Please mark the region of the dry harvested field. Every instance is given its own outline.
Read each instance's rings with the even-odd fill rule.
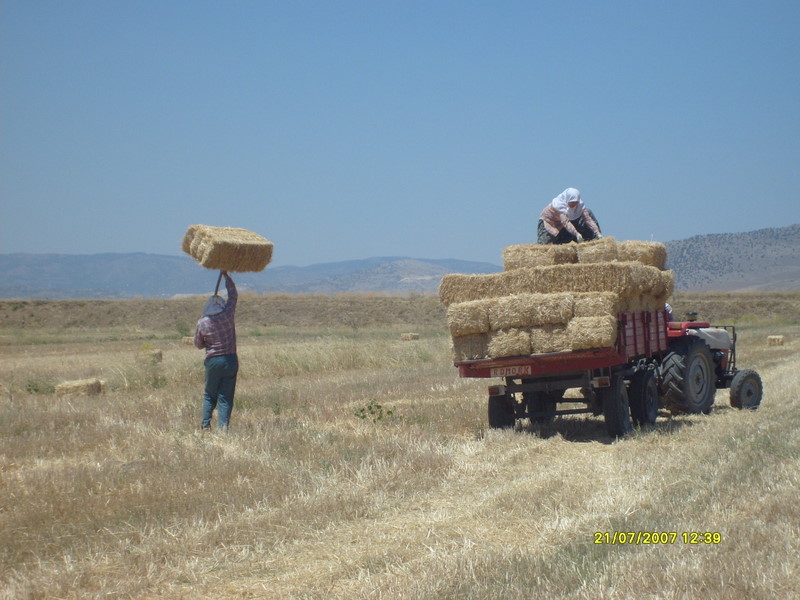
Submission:
[[[486,428],[486,381],[460,380],[451,363],[444,309],[434,298],[241,296],[238,322],[241,370],[230,433],[201,435],[198,426],[203,373],[201,352],[180,342],[191,329],[203,299],[63,302],[2,301],[0,309],[0,598],[417,599],[704,599],[800,597],[800,364],[800,292],[761,294],[677,294],[672,303],[677,313],[694,309],[719,323],[739,326],[739,366],[760,371],[766,395],[758,411],[739,411],[728,406],[727,391],[719,391],[712,414],[700,416],[661,416],[655,427],[612,442],[599,418],[563,417],[551,425],[497,431]],[[56,395],[55,388],[61,381],[96,377],[106,381],[100,396]],[[636,543],[638,532],[663,534],[656,544]],[[615,533],[633,533],[633,543],[610,543]],[[767,346],[767,335],[784,335],[784,345]],[[401,341],[402,332],[420,333],[418,341]]]

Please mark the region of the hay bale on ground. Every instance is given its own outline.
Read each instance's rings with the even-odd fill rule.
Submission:
[[[472,334],[461,336],[456,336],[452,338],[452,348],[454,361],[473,360],[483,359],[488,357],[489,334],[485,333],[479,334]]]
[[[578,317],[571,320],[567,327],[567,334],[569,341],[569,345],[572,350],[577,350],[612,347],[617,339],[617,321],[615,317],[609,315],[596,317]]]
[[[618,242],[612,237],[605,237],[598,240],[593,240],[578,244],[576,245],[577,263],[599,263],[610,262],[619,260],[619,255]]]
[[[256,233],[245,229],[229,227],[218,227],[202,225],[192,225],[187,230],[182,241],[182,249],[196,260],[204,267],[215,270],[224,270],[232,272],[255,272],[262,271],[272,259],[273,243]]]
[[[488,354],[490,358],[498,358],[514,356],[525,356],[531,354],[531,338],[530,329],[524,328],[512,328],[490,333],[488,348]]]
[[[401,341],[412,341],[419,340],[420,337],[418,333],[401,333]]]
[[[553,294],[516,294],[488,300],[488,318],[489,328],[493,331],[515,328],[537,326],[547,324],[565,324],[573,317],[573,299],[570,293],[555,293]]]
[[[181,339],[181,343],[184,345],[188,345],[193,346],[194,344],[194,337],[192,336],[183,336]]]
[[[768,346],[780,346],[784,345],[785,338],[784,335],[769,335],[767,338]]]
[[[577,262],[576,243],[557,245],[523,244],[507,246],[503,252],[504,270],[508,271],[512,269],[573,263]]]
[[[655,267],[663,271],[665,268],[667,257],[667,252],[665,244],[658,242],[652,242],[632,240],[627,240],[619,243],[619,261],[635,261],[646,265]]]
[[[67,395],[99,395],[104,391],[105,383],[101,380],[96,378],[88,379],[67,381],[56,385],[55,390],[56,394],[60,396]]]
[[[488,312],[488,307],[492,300],[477,300],[453,304],[448,307],[447,312],[447,316],[448,326],[453,337],[480,333],[485,333],[490,330]]]

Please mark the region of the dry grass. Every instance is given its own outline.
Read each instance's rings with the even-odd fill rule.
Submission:
[[[751,313],[727,297],[677,297],[672,305],[715,310],[740,324],[740,365],[758,369],[765,383],[765,402],[758,412],[732,410],[721,390],[711,416],[660,417],[657,427],[612,444],[599,419],[576,417],[514,431],[486,431],[485,381],[459,379],[450,363],[449,334],[443,313],[438,324],[397,318],[383,327],[342,328],[333,320],[295,330],[240,325],[242,370],[230,435],[202,435],[196,430],[202,381],[201,354],[176,338],[159,341],[163,362],[137,360],[158,330],[140,322],[141,332],[72,328],[80,342],[42,343],[56,334],[26,328],[21,339],[17,329],[3,331],[0,408],[0,598],[342,598],[426,599],[633,598],[791,598],[800,596],[796,557],[800,552],[800,510],[795,499],[800,477],[800,377],[796,365],[800,334],[798,295],[751,295]],[[595,532],[677,531],[678,543],[661,545],[594,545]],[[107,380],[106,393],[92,397],[56,397],[52,388],[57,381],[95,377]],[[681,532],[720,532],[721,544],[683,545]],[[766,336],[785,334],[784,346],[767,346]],[[414,344],[400,340],[401,331],[421,332]]]

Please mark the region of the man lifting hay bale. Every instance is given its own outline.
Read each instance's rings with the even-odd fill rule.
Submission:
[[[203,430],[209,430],[214,410],[218,408],[217,419],[218,429],[227,432],[234,403],[235,390],[239,367],[236,342],[235,311],[238,299],[237,289],[228,272],[262,271],[271,260],[273,245],[269,240],[248,230],[238,228],[191,225],[183,237],[182,248],[204,267],[221,271],[215,292],[206,302],[201,316],[197,322],[193,341],[196,347],[205,350],[205,383],[201,424]],[[227,292],[227,300],[217,295],[221,279],[224,278]]]

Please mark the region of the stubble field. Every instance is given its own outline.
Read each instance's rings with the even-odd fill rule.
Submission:
[[[559,418],[551,427],[522,424],[514,431],[487,430],[485,387],[494,380],[461,380],[452,365],[443,309],[434,297],[280,297],[241,295],[238,322],[241,369],[230,433],[203,434],[198,430],[203,376],[202,353],[180,340],[190,333],[203,299],[158,301],[0,302],[0,598],[170,598],[445,599],[800,598],[800,509],[797,500],[800,477],[800,293],[677,295],[672,304],[678,313],[693,309],[721,324],[737,324],[740,367],[759,370],[766,396],[758,412],[730,408],[726,389],[718,392],[714,412],[705,416],[660,416],[656,427],[615,442],[607,436],[601,419],[581,416]],[[58,396],[53,390],[60,381],[98,376],[107,383],[100,396]],[[658,544],[611,543],[614,533],[663,533]],[[766,346],[770,334],[785,334],[784,346]],[[419,332],[418,341],[401,341],[401,332]],[[162,350],[162,362],[152,359],[153,350]]]

